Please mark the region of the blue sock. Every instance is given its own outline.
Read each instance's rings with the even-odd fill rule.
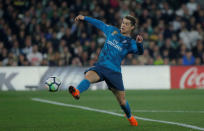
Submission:
[[[81,93],[88,89],[90,85],[90,83],[87,79],[83,79],[77,87],[77,88],[79,91]]]
[[[122,110],[124,111],[128,119],[129,118],[131,117],[131,112],[130,107],[128,103],[128,101],[126,101],[126,105],[124,106],[121,105]]]

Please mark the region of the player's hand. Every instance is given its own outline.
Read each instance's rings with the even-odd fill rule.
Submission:
[[[80,20],[84,20],[84,16],[82,15],[78,15],[75,19],[76,22]]]
[[[136,36],[136,40],[138,43],[142,43],[143,42],[143,38],[142,35],[138,35]]]

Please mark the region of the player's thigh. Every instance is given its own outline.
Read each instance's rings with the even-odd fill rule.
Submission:
[[[91,70],[87,72],[86,71],[85,78],[91,82],[89,83],[94,83],[99,81],[100,80],[100,76],[94,71]]]
[[[125,95],[125,91],[120,91],[113,88],[109,89],[112,91],[115,96],[117,100],[120,105],[125,105],[126,104]]]

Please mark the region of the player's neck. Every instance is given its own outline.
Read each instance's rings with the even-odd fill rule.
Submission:
[[[122,35],[127,37],[131,37],[131,34],[129,33],[122,33]]]

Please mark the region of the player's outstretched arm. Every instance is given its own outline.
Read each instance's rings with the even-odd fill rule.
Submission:
[[[106,29],[108,29],[108,25],[107,25],[103,22],[99,20],[86,16],[80,15],[78,15],[75,19],[75,21],[84,20],[92,24],[93,25],[97,28],[104,32],[106,34],[108,30]]]
[[[138,51],[138,55],[142,55],[144,51],[143,44],[142,45],[143,39],[142,35],[137,35],[136,38],[137,45]]]

